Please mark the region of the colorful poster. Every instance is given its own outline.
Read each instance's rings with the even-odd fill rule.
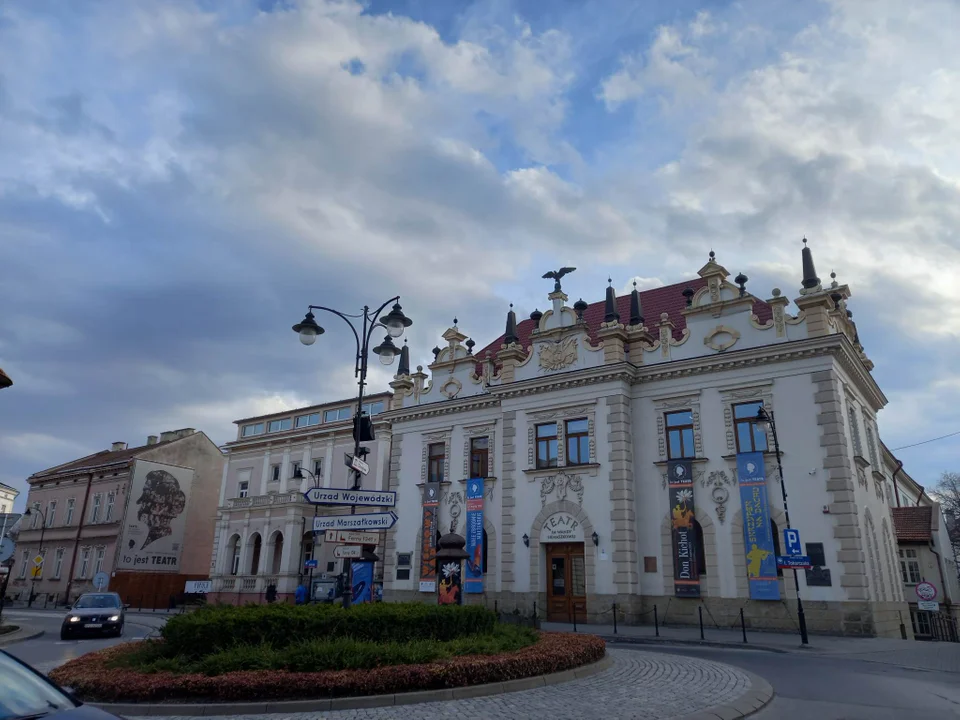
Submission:
[[[438,604],[462,604],[462,563],[458,560],[443,562],[440,569],[441,577],[438,595]]]
[[[186,519],[186,511],[194,476],[194,469],[142,460],[136,460],[133,470],[129,504],[121,526],[121,538],[117,553],[116,568],[124,570],[134,569],[143,571],[179,573]],[[109,498],[106,513],[111,512]]]
[[[777,567],[774,542],[768,506],[763,454],[759,451],[737,454],[737,467],[742,509],[745,552],[750,598],[758,600],[780,600],[780,594],[777,579]]]
[[[352,603],[364,603],[371,602],[372,595],[373,575],[373,563],[368,561],[353,561],[351,565],[353,590]]]
[[[436,561],[437,545],[436,547],[439,507],[440,483],[434,482],[424,484],[421,536],[421,549],[419,587],[420,592],[436,592],[436,580],[437,574]]]
[[[668,487],[672,525],[674,560],[674,595],[679,598],[700,598],[700,589],[697,558],[696,528],[694,524],[695,512],[693,489],[692,462],[688,460],[671,460],[668,465]]]
[[[483,505],[484,483],[483,477],[468,480],[466,498],[466,550],[469,555],[467,559],[463,585],[464,593],[483,593]]]

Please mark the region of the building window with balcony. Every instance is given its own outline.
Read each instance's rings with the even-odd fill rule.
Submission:
[[[444,478],[445,450],[445,443],[433,443],[428,446],[428,482],[443,482]]]
[[[99,523],[102,501],[102,494],[95,494],[93,497],[93,503],[91,509],[90,520],[91,524]]]
[[[270,433],[283,431],[291,429],[293,422],[291,418],[286,418],[270,421],[267,426],[267,432]]]
[[[316,459],[314,462],[314,474],[316,479],[322,478],[323,473],[323,459]]]
[[[291,465],[291,477],[295,477],[299,473],[301,472],[301,462],[297,461],[293,461]]]
[[[489,447],[489,438],[487,436],[470,438],[470,478],[484,478],[488,477]]]
[[[75,507],[75,499],[71,498],[67,500],[67,510],[65,523],[69,527],[72,523]]]
[[[277,482],[280,480],[281,468],[281,464],[273,464],[270,469],[270,482]]]
[[[733,411],[737,453],[750,452],[767,452],[767,437],[765,431],[756,424],[757,413],[763,405],[763,401],[753,401],[733,405]]]
[[[904,584],[915,585],[921,582],[922,578],[920,567],[916,550],[907,548],[898,550],[899,555],[902,580]]]
[[[53,579],[60,579],[62,570],[62,566],[65,549],[63,548],[57,548],[55,552],[54,567],[54,572]]]
[[[107,501],[105,513],[105,522],[112,522],[116,496],[116,492],[109,492],[107,495]]]
[[[238,483],[238,493],[237,497],[242,498],[246,498],[249,493],[249,481],[242,481]]]
[[[105,555],[105,547],[96,547],[95,561],[94,564],[94,575],[95,575],[103,570],[103,563]]]
[[[558,441],[557,434],[557,423],[546,423],[537,425],[535,429],[536,451],[536,468],[552,468],[557,467],[558,462],[557,457]]]
[[[691,458],[696,456],[694,433],[693,413],[690,409],[665,413],[664,418],[667,436],[667,456],[669,460]]]
[[[89,570],[90,556],[90,547],[85,547],[81,549],[81,560],[77,574],[77,579],[86,579]]]
[[[589,453],[589,424],[587,418],[567,420],[565,424],[566,456],[566,465],[577,465],[588,464],[590,460]]]
[[[53,527],[55,523],[55,518],[57,506],[57,501],[51,500],[48,504],[47,510],[46,521],[46,527],[49,528]]]
[[[257,423],[243,426],[242,431],[242,437],[248,437],[258,435],[264,432],[264,423]]]

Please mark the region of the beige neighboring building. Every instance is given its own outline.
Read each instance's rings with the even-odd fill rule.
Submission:
[[[13,512],[13,507],[15,499],[19,496],[19,491],[7,485],[0,483],[0,515]],[[0,533],[3,533],[2,529],[0,529]],[[10,527],[5,530],[9,531]]]
[[[220,493],[215,542],[209,569],[214,589],[207,601],[239,604],[264,601],[267,587],[274,584],[280,601],[291,601],[300,582],[311,583],[324,591],[343,569],[343,561],[333,557],[333,545],[324,542],[322,533],[314,543],[313,516],[349,513],[349,508],[316,507],[305,501],[304,492],[315,483],[324,488],[352,488],[353,478],[343,459],[355,449],[352,431],[356,401],[345,400],[236,421],[238,439],[224,446],[227,456]],[[390,443],[389,424],[378,420],[379,414],[389,408],[391,393],[380,393],[365,398],[364,409],[373,419],[376,440],[364,444],[369,450],[366,460],[371,470],[363,479],[363,489],[386,490],[387,462]],[[307,560],[316,560],[316,570],[304,568]],[[375,563],[375,580],[382,572],[382,563]],[[357,512],[379,512],[376,507]],[[300,469],[302,478],[295,477]]]
[[[37,473],[28,478],[27,508],[32,511],[20,521],[15,563],[8,593],[26,601],[33,592],[35,601],[62,603],[94,588],[93,579],[101,571],[108,575],[108,589],[119,592],[126,602],[138,606],[167,607],[171,596],[183,593],[185,579],[205,579],[212,542],[219,486],[224,460],[219,448],[203,433],[189,428],[148,437],[145,444],[131,448],[124,442],[114,442],[111,448]],[[36,557],[43,557],[42,571],[37,578],[32,577]]]

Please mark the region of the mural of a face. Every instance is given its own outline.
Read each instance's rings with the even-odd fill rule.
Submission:
[[[171,522],[184,511],[186,498],[176,478],[169,472],[162,470],[153,470],[148,473],[141,497],[137,500],[138,510],[138,520],[148,526],[149,533],[141,549],[172,533]]]

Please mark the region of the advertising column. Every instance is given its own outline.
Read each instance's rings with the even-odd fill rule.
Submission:
[[[694,523],[695,511],[693,492],[692,461],[688,460],[671,460],[668,465],[668,487],[672,528],[674,560],[674,595],[679,598],[700,598],[700,584],[698,570],[696,532]]]

